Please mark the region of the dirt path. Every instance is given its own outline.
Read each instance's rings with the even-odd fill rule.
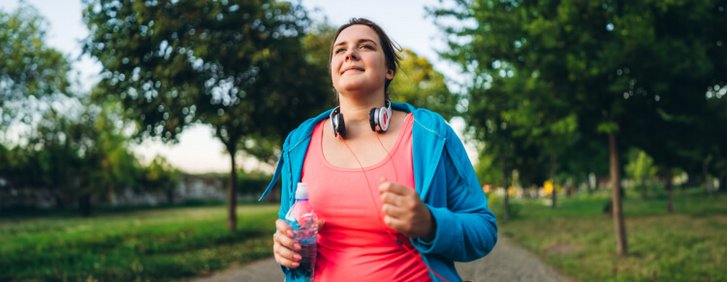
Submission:
[[[468,263],[457,263],[457,268],[460,275],[465,281],[539,281],[543,282],[552,281],[566,281],[570,280],[560,274],[551,267],[543,263],[539,258],[513,242],[509,239],[501,237],[492,253],[484,258]],[[277,264],[271,258],[258,261],[242,266],[234,266],[223,271],[215,273],[208,277],[201,277],[190,280],[197,282],[220,281],[283,281],[283,276]]]

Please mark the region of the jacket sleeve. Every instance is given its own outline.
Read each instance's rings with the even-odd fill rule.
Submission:
[[[288,203],[290,195],[286,186],[288,181],[285,180],[289,177],[289,172],[285,169],[287,169],[287,162],[288,162],[286,153],[290,145],[290,141],[291,137],[295,131],[295,130],[289,133],[284,142],[282,148],[280,157],[279,162],[276,169],[276,173],[271,181],[270,185],[274,185],[278,180],[278,178],[282,178],[281,182],[281,192],[280,207],[278,213],[278,218],[282,220],[287,212],[288,208],[285,203]],[[287,277],[292,270],[288,268],[281,265],[280,264],[280,268]]]
[[[290,177],[290,165],[289,152],[291,140],[293,135],[295,134],[296,130],[294,130],[289,133],[284,142],[281,150],[280,163],[281,161],[280,173],[281,193],[280,202],[280,206],[278,214],[278,219],[283,219],[287,213],[289,207],[287,203],[289,203],[291,195],[289,189],[290,185],[289,181]]]
[[[445,148],[436,171],[438,180],[432,183],[441,187],[433,187],[426,204],[429,209],[436,224],[434,240],[427,242],[420,239],[411,240],[422,254],[436,254],[455,261],[471,261],[487,255],[493,248],[497,240],[497,226],[495,216],[488,207],[487,200],[476,176],[463,145],[451,128],[447,126]]]

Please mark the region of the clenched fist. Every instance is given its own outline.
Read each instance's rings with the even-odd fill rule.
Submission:
[[[388,226],[411,238],[420,238],[426,241],[431,241],[434,236],[436,227],[435,223],[429,210],[421,200],[415,190],[393,182],[388,181],[384,178],[381,178],[379,187],[380,197],[382,204],[382,212],[384,216],[384,223]]]

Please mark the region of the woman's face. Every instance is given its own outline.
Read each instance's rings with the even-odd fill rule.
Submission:
[[[379,38],[375,31],[364,25],[353,25],[340,32],[333,45],[331,63],[330,68],[332,81],[335,89],[340,93],[349,92],[374,92],[380,90],[383,92],[385,81],[393,79],[393,72],[387,69],[385,57]]]

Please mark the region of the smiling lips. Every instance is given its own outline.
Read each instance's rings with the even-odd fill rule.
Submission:
[[[344,70],[340,73],[342,74],[350,70],[364,71],[364,68],[356,66],[350,66],[343,69]]]

